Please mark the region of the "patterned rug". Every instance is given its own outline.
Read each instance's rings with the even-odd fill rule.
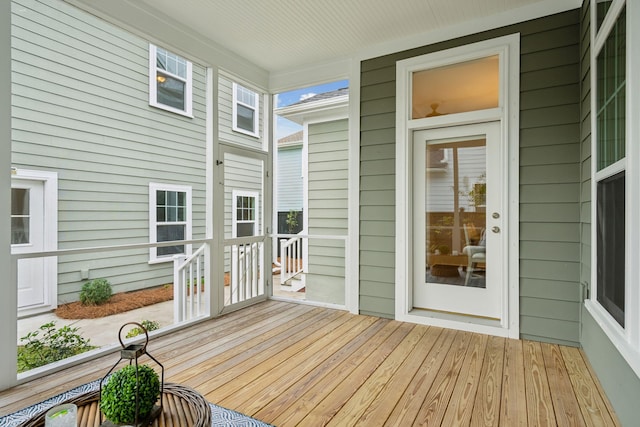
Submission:
[[[56,405],[78,396],[98,390],[100,381],[96,380],[87,384],[80,386],[34,405],[20,410],[0,418],[0,427],[16,427],[32,418],[36,415],[44,412]],[[209,403],[212,415],[212,427],[274,427],[270,425],[238,412],[210,403]]]

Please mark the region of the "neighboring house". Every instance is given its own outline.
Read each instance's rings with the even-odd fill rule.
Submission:
[[[303,131],[301,130],[278,140],[277,149],[277,190],[276,209],[278,229],[278,233],[287,234],[291,231],[295,233],[303,227],[302,213],[303,209],[303,168],[302,164],[303,144]],[[287,218],[291,211],[297,220],[297,227],[290,231],[287,222]]]
[[[195,16],[196,3],[115,2],[68,0],[119,25],[111,26],[61,2],[12,1],[12,94],[5,88],[0,99],[11,99],[12,140],[3,144],[2,160],[13,148],[15,225],[31,219],[26,196],[58,187],[58,195],[33,204],[44,211],[57,203],[58,221],[44,221],[42,250],[149,241],[149,190],[154,182],[177,196],[191,186],[193,237],[212,232],[220,266],[247,251],[223,242],[226,238],[253,245],[270,234],[271,190],[268,147],[271,108],[269,95],[295,84],[302,86],[350,76],[350,107],[335,116],[329,107],[300,112],[298,122],[307,124],[304,143],[309,151],[304,224],[309,235],[348,235],[348,249],[309,242],[307,281],[323,284],[315,297],[361,314],[517,338],[582,347],[624,425],[637,425],[640,388],[640,228],[640,150],[639,91],[640,3],[630,0],[557,2],[541,1],[476,19],[404,38],[382,40],[344,56],[297,63],[297,70],[270,70],[266,64],[253,63],[207,36],[212,25]],[[485,189],[487,289],[439,285],[425,281],[427,184],[430,164],[422,153],[436,146],[469,147],[480,139],[486,148],[485,169],[470,174],[466,192]],[[192,63],[193,112],[158,109],[149,102],[149,43],[121,29],[130,27],[204,60]],[[115,258],[103,257],[92,266],[81,256],[59,256],[57,265],[61,296],[74,298],[84,275],[114,277],[119,291],[164,280],[147,251],[133,250]],[[7,361],[15,355],[15,329],[6,329],[0,354]],[[294,38],[310,41],[287,27],[286,38],[263,37],[271,45],[289,45]],[[16,383],[14,366],[0,368],[0,384],[5,388]],[[15,322],[14,299],[6,298],[0,307],[7,324]],[[27,247],[26,234],[14,228],[13,243]],[[211,104],[215,120],[204,123],[201,108]],[[247,42],[249,35],[241,39],[245,54],[261,45]],[[7,249],[0,260],[8,272],[11,258]],[[332,288],[347,270],[344,290]],[[241,181],[226,173],[244,169]],[[45,16],[47,25],[36,24],[32,16]],[[215,167],[208,178],[202,159]],[[212,304],[212,317],[226,308]],[[264,291],[246,304],[269,297]],[[468,2],[474,9],[483,9],[483,2]],[[210,297],[212,302],[223,292],[217,288]],[[268,22],[263,8],[257,22]],[[205,187],[215,195],[207,204]],[[222,15],[233,22],[247,18]],[[225,96],[233,105],[217,104]],[[2,181],[7,196],[10,180]],[[0,227],[5,239],[12,233]],[[159,275],[145,279],[151,270]]]
[[[303,172],[303,234],[319,236],[348,236],[348,108],[349,102],[348,87],[337,90],[316,95],[291,105],[277,109],[274,113],[303,126],[302,168]],[[304,281],[307,300],[341,305],[345,304],[345,255],[346,247],[344,241],[313,238],[304,240],[303,252]]]

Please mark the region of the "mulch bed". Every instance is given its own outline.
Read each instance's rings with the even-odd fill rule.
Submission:
[[[87,306],[83,305],[79,302],[74,302],[61,305],[54,311],[58,317],[66,319],[87,319],[98,318],[120,313],[173,299],[173,285],[166,285],[158,287],[136,291],[115,294],[105,304]]]

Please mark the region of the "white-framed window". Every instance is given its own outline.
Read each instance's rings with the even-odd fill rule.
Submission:
[[[192,115],[192,63],[181,57],[155,45],[149,44],[149,102],[151,106],[191,117]]]
[[[258,234],[258,208],[259,196],[258,192],[235,190],[232,193],[233,206],[232,209],[232,238],[253,236]]]
[[[636,4],[622,0],[603,1],[591,0],[592,39],[591,54],[591,201],[591,291],[585,307],[632,369],[640,378],[640,287],[637,280],[640,269],[640,253],[638,243],[640,236],[640,225],[637,219],[640,215],[640,147],[637,141],[640,130],[640,123],[632,118],[640,115],[640,97],[633,88],[637,83],[639,64],[633,54],[640,44],[640,34],[628,25],[640,19],[640,9]]]
[[[255,137],[259,137],[259,100],[258,93],[233,82],[233,112],[232,125],[234,131],[246,134]]]
[[[150,242],[153,243],[171,241],[190,240],[192,235],[192,190],[190,186],[185,186],[155,183],[149,183],[149,208]],[[150,263],[172,261],[172,257],[177,254],[188,254],[190,250],[189,245],[176,245],[150,248]]]

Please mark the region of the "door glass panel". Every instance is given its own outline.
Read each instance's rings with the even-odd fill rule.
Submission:
[[[425,193],[426,255],[426,282],[433,283],[486,288],[486,241],[485,237],[486,225],[486,139],[463,139],[465,140],[428,143],[426,149]]]
[[[412,118],[416,119],[447,114],[466,112],[499,107],[499,55],[484,58],[415,72],[412,77]]]
[[[29,189],[13,188],[11,191],[11,244],[28,244],[30,241],[30,237],[29,233],[30,229],[30,212],[29,197],[30,193]]]

